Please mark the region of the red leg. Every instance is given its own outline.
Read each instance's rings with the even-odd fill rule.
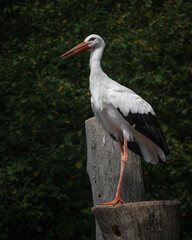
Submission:
[[[127,142],[127,138],[124,138],[124,152],[123,149],[122,145],[119,139],[118,141],[119,145],[121,154],[121,168],[119,181],[116,194],[115,199],[113,201],[105,203],[99,203],[102,205],[108,205],[113,204],[113,205],[121,203],[125,203],[126,202],[122,200],[121,195],[122,185],[123,175],[125,167],[128,157]]]
[[[123,149],[123,147],[120,140],[118,140],[118,144],[120,149],[121,157],[122,160],[124,154]]]

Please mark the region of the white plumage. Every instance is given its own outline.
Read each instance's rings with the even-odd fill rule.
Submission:
[[[92,34],[86,38],[83,42],[71,50],[61,56],[63,59],[82,51],[91,50],[90,63],[90,69],[91,69],[89,81],[90,82],[91,102],[92,108],[96,118],[100,125],[117,141],[118,141],[121,153],[121,161],[126,162],[128,156],[127,147],[134,152],[145,159],[145,161],[156,165],[159,161],[166,162],[165,154],[170,154],[163,134],[153,109],[149,104],[134,92],[109,78],[102,70],[100,62],[105,45],[103,40],[99,35]],[[121,195],[121,175],[120,178],[118,188],[115,200],[107,204],[123,202],[119,196]],[[120,174],[123,175],[124,168],[123,166]],[[124,151],[121,144],[125,144]]]

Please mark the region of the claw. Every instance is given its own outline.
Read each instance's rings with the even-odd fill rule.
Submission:
[[[115,198],[113,201],[104,203],[100,203],[99,205],[113,205],[113,206],[117,204],[122,204],[126,203],[126,202],[122,200],[122,199],[118,197],[119,198]]]

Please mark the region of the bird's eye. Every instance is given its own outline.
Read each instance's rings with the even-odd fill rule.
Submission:
[[[94,38],[90,38],[89,41],[94,41],[96,39]]]

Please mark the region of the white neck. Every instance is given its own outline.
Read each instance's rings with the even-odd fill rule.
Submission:
[[[90,91],[92,96],[92,100],[94,103],[94,107],[99,108],[97,109],[102,109],[103,107],[102,98],[103,94],[102,90],[105,89],[101,87],[104,81],[104,77],[105,75],[101,67],[101,62],[102,54],[104,49],[105,43],[101,44],[99,48],[96,48],[91,50],[90,61],[90,69],[91,69],[89,81],[90,81]]]
[[[90,59],[90,63],[89,63],[90,65],[91,73],[98,72],[98,71],[102,71],[101,65],[101,61],[102,55],[104,48],[105,47],[101,45],[100,48],[96,48],[91,51]]]

